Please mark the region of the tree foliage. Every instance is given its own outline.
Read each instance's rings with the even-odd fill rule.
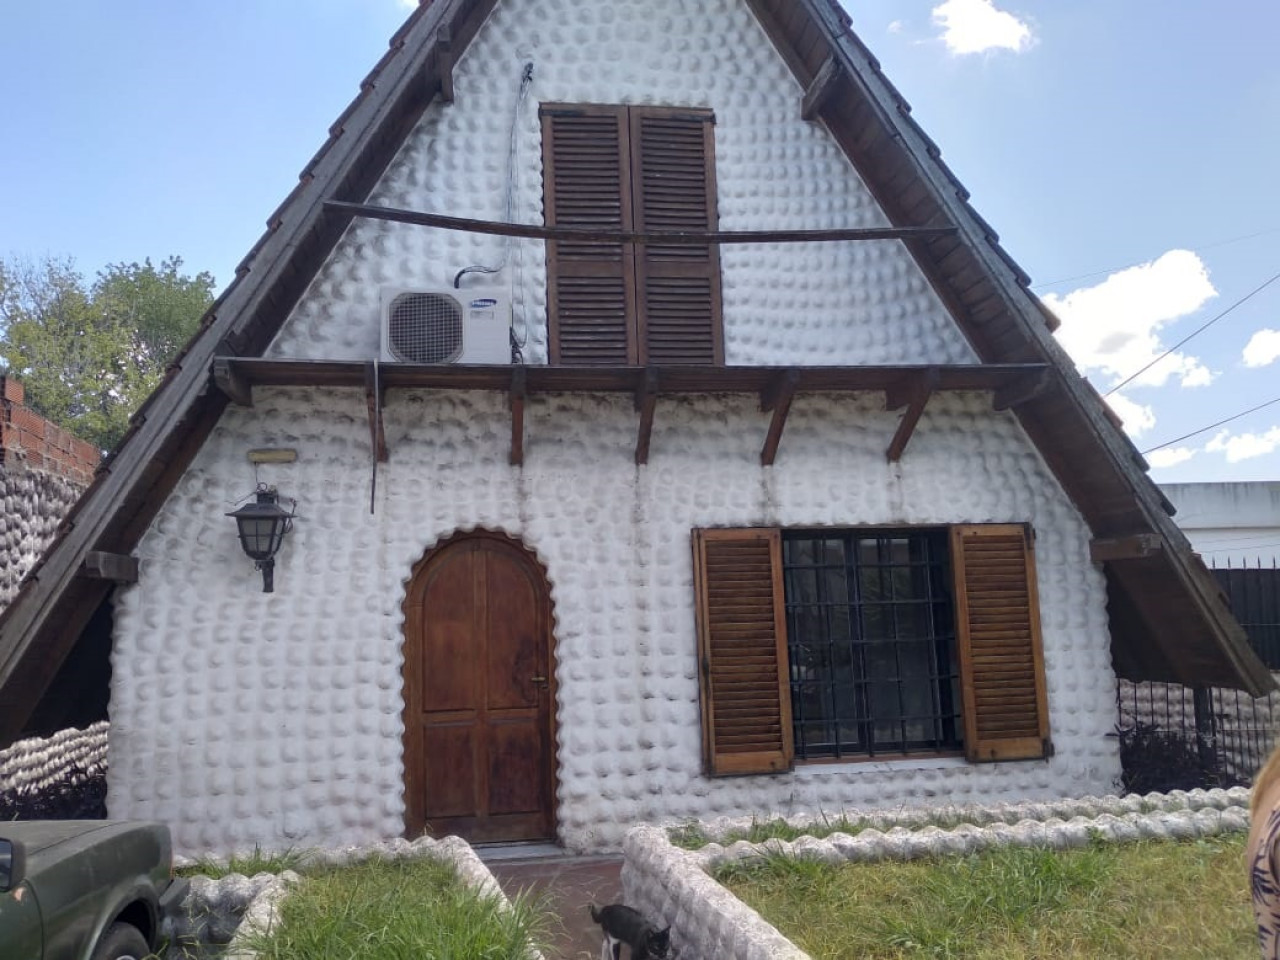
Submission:
[[[170,256],[157,266],[150,261],[107,265],[89,284],[70,259],[47,257],[40,261],[0,260],[0,358],[8,371],[23,381],[29,405],[50,420],[102,449],[112,449],[124,434],[131,414],[158,384],[168,363],[198,328],[199,320],[213,300],[214,278],[205,271],[192,276],[181,273],[182,259]]]

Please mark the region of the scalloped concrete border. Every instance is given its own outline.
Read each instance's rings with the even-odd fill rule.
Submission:
[[[337,866],[358,863],[374,857],[401,859],[432,857],[452,864],[465,884],[479,894],[496,898],[504,909],[511,909],[510,903],[491,872],[467,842],[451,835],[440,840],[424,837],[412,842],[401,838],[370,845],[329,850],[312,850],[304,852],[298,864],[302,869],[311,866]],[[256,960],[257,954],[246,946],[250,934],[269,931],[278,922],[280,906],[289,888],[300,879],[294,871],[285,871],[262,886],[245,907],[242,919],[226,949],[223,960]],[[244,875],[234,874],[215,882],[214,887],[244,883]],[[529,947],[528,960],[544,960],[541,953]],[[178,857],[177,866],[192,865],[195,861]]]
[[[847,818],[870,825],[854,836],[838,833],[822,839],[804,836],[792,841],[771,840],[759,845],[740,840],[726,847],[714,842],[694,852],[673,846],[665,828],[641,825],[628,832],[624,846],[623,888],[626,901],[663,925],[670,924],[676,954],[684,960],[804,960],[809,957],[758,914],[711,878],[710,871],[722,864],[770,853],[835,862],[918,858],[932,855],[959,854],[1008,845],[1062,849],[1087,845],[1099,836],[1113,843],[1147,839],[1195,838],[1249,829],[1249,790],[1242,788],[1227,789],[990,806],[914,808]],[[723,837],[761,819],[723,818],[699,826],[710,835]],[[808,817],[803,820],[782,818],[796,827],[820,824],[825,818]],[[933,825],[940,821],[954,825],[947,829]]]

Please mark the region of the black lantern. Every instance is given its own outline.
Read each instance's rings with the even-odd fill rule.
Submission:
[[[274,487],[259,484],[254,502],[246,504],[236,511],[226,514],[236,519],[240,542],[245,553],[255,561],[255,567],[263,572],[264,592],[273,592],[273,578],[274,558],[282,543],[285,534],[289,532],[295,515],[293,511],[286,512],[279,504],[279,496]]]

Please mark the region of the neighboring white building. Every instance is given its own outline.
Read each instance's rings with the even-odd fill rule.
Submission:
[[[720,815],[1108,793],[1120,773],[1114,729],[1117,673],[1134,680],[1205,680],[1262,691],[1270,682],[1115,425],[1050,336],[1053,324],[830,0],[436,0],[413,13],[171,378],[154,396],[35,591],[0,623],[0,731],[12,736],[40,697],[40,664],[76,656],[75,606],[114,596],[109,813],[169,821],[183,852],[361,842],[428,829],[485,841],[552,839],[575,851],[616,850],[628,823]],[[261,481],[299,504],[267,594],[225,514]],[[547,243],[390,221],[332,203],[555,227]],[[838,229],[877,234],[716,244],[704,234]],[[124,584],[76,574],[88,550]],[[500,273],[458,277],[471,264],[502,265]]]
[[[1187,536],[1193,547],[1210,566],[1226,567],[1280,565],[1280,481],[1228,482],[1164,484],[1160,488],[1177,508],[1175,520]]]

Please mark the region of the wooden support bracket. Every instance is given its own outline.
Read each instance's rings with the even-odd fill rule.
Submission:
[[[90,579],[111,581],[117,583],[137,583],[139,578],[139,562],[136,557],[108,552],[91,551],[86,553],[80,569],[80,575]]]
[[[1034,399],[1047,389],[1051,381],[1048,369],[1020,378],[1009,384],[994,391],[993,398],[993,409],[997,411],[1005,411]]]
[[[761,395],[760,405],[763,412],[772,411],[773,415],[761,454],[761,466],[770,466],[774,464],[781,438],[800,377],[799,372],[795,369],[789,369],[779,374],[776,379]]]
[[[886,391],[886,406],[890,411],[906,406],[906,410],[886,454],[889,462],[899,462],[916,428],[930,397],[940,383],[940,371],[935,367],[930,367],[914,375],[905,382],[897,384]]]
[[[1135,534],[1127,537],[1092,540],[1090,544],[1090,557],[1092,562],[1100,563],[1147,558],[1162,552],[1164,548],[1163,540],[1157,533]]]
[[[806,91],[802,102],[801,115],[803,120],[810,121],[817,119],[836,91],[842,75],[842,69],[834,56],[829,56]]]
[[[509,398],[512,420],[511,446],[509,464],[519,466],[523,464],[524,416],[527,391],[527,369],[523,366],[513,367]]]
[[[651,437],[658,393],[658,376],[656,371],[651,368],[645,370],[644,380],[635,395],[635,406],[640,415],[635,458],[635,462],[638,466],[647,464],[649,454]]]
[[[454,59],[451,30],[447,26],[443,26],[437,31],[435,47],[435,58],[439,80],[439,89],[441,100],[445,103],[450,104],[454,103]]]
[[[232,357],[216,356],[213,362],[213,373],[214,381],[219,390],[234,403],[241,406],[253,407],[252,386],[237,373],[232,365]]]
[[[385,398],[385,391],[380,382],[380,372],[377,361],[370,361],[365,368],[365,393],[371,440],[371,447],[375,453],[377,462],[384,463],[389,462],[389,453],[386,442],[383,418],[383,409]]]

